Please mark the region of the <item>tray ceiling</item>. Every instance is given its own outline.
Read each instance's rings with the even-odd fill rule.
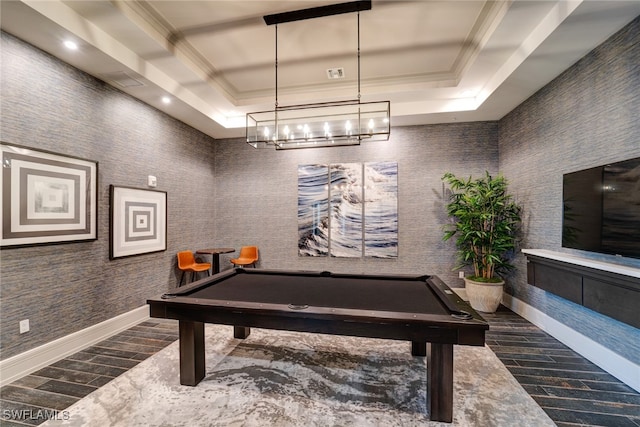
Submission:
[[[425,124],[458,121],[498,120],[640,13],[640,2],[596,1],[395,1],[373,0],[372,9],[360,12],[361,92],[363,101],[392,101],[392,125]],[[101,1],[3,1],[0,6],[2,29],[117,87],[118,88],[216,138],[243,136],[246,112],[273,109],[275,92],[275,26],[266,25],[262,16],[336,3],[324,1]],[[349,13],[278,25],[278,92],[280,105],[353,99],[357,96],[357,15]],[[72,52],[64,49],[61,43],[69,38],[79,43],[79,50]],[[328,79],[327,69],[343,68],[344,78]],[[171,97],[171,104],[162,104],[162,95]]]

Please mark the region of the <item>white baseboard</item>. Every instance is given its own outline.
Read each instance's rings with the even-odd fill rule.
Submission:
[[[8,384],[18,379],[99,342],[113,335],[129,328],[149,318],[149,307],[146,305],[108,320],[50,342],[7,359],[0,361],[0,371],[1,375],[0,386]]]
[[[502,304],[549,334],[578,353],[632,388],[640,392],[640,366],[587,337],[559,322],[537,309],[512,296],[505,293],[503,297]]]

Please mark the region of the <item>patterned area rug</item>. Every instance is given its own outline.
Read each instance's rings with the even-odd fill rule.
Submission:
[[[426,358],[411,356],[408,342],[253,329],[247,340],[234,340],[231,326],[206,325],[206,377],[197,387],[179,385],[178,342],[173,344],[67,409],[66,420],[51,420],[42,426],[338,426],[514,426],[551,426],[555,425],[511,375],[488,347],[456,346],[454,350],[454,420],[452,424],[431,422],[426,409]]]

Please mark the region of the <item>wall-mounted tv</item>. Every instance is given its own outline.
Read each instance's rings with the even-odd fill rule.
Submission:
[[[604,165],[563,175],[563,215],[562,246],[564,247],[627,257],[640,258],[640,157],[628,160]]]

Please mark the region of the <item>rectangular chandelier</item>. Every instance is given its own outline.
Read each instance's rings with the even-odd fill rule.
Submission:
[[[364,141],[375,141],[388,140],[390,133],[390,101],[366,102],[352,100],[278,107],[274,110],[250,113],[246,117],[246,142],[255,148],[274,148],[278,150],[287,149],[357,145]]]
[[[275,110],[250,113],[246,114],[246,142],[254,148],[274,148],[278,150],[287,149],[358,145],[363,141],[388,140],[390,135],[390,101],[361,102],[360,59],[360,11],[371,10],[372,0],[361,0],[352,2],[316,7],[264,16],[266,25],[275,25]],[[357,99],[353,100],[328,102],[286,106],[279,106],[278,98],[278,24],[346,13],[357,12]]]

